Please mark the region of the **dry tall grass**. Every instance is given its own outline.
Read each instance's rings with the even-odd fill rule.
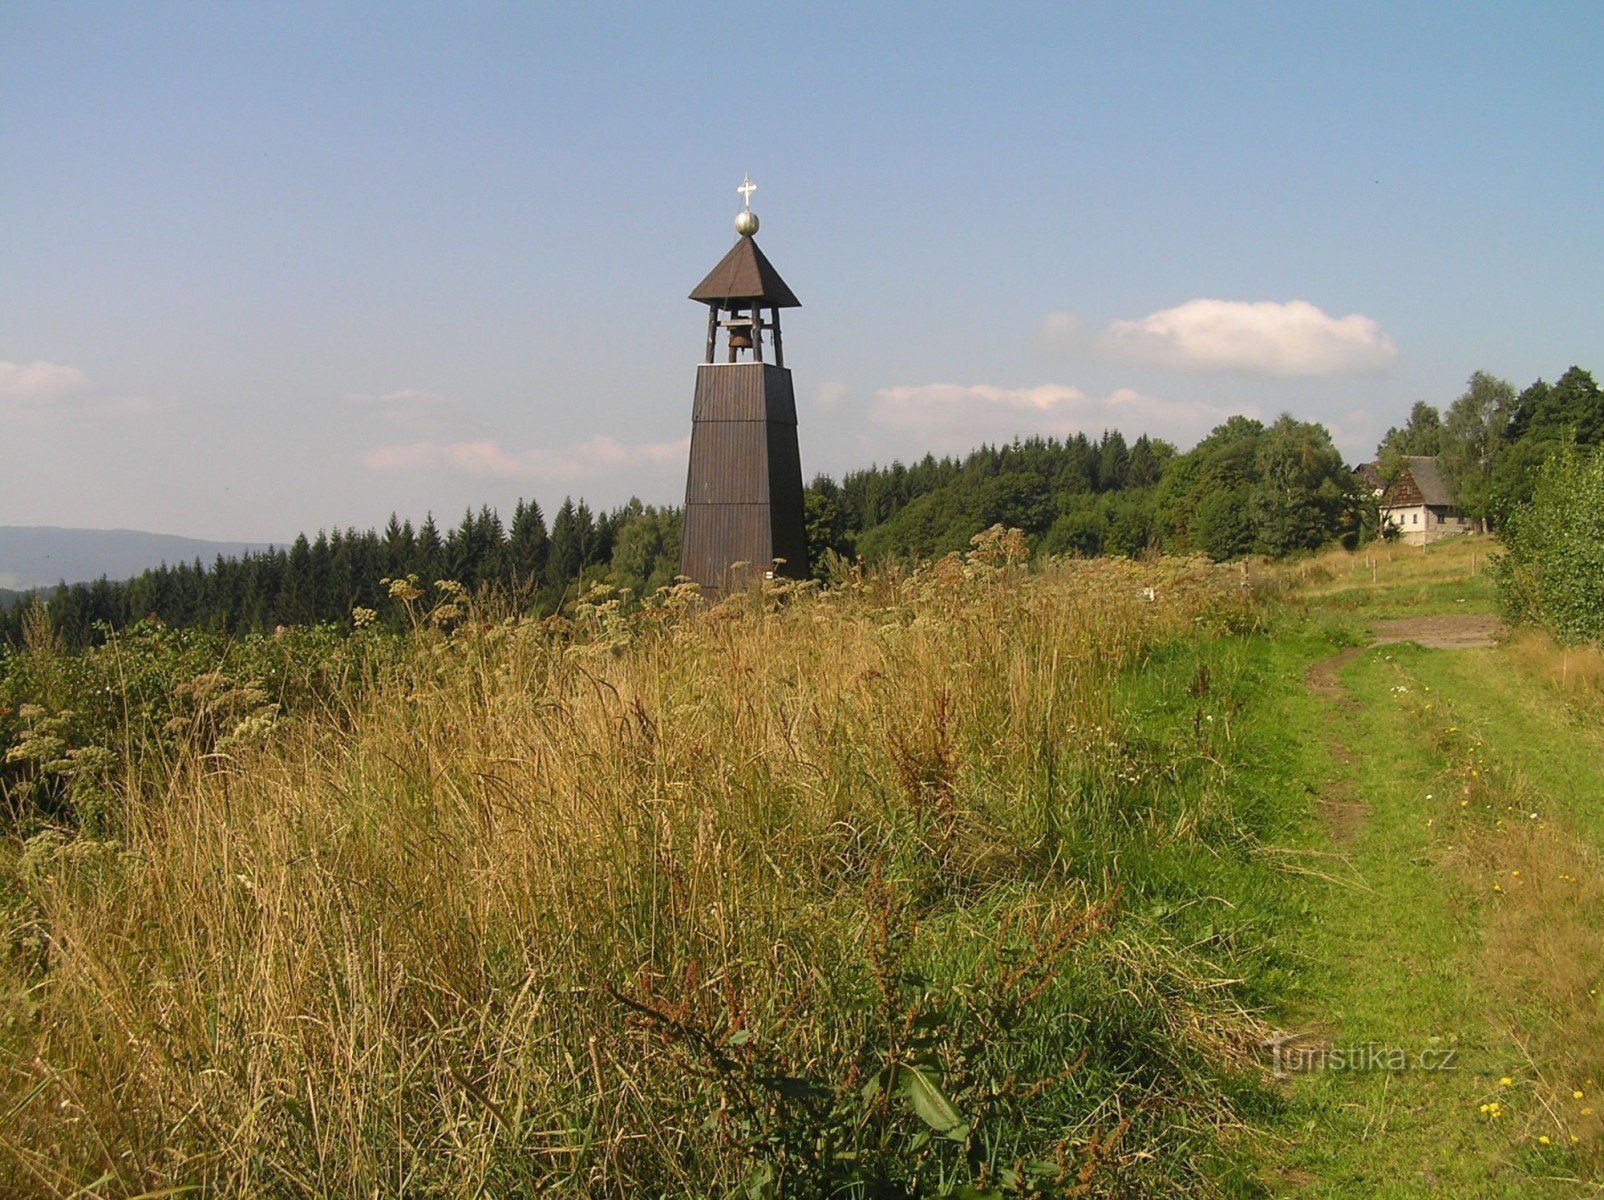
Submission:
[[[1522,627],[1507,641],[1506,652],[1515,662],[1518,668],[1546,684],[1587,716],[1604,715],[1604,649],[1585,645],[1560,645],[1545,631]]]
[[[1604,1159],[1604,1006],[1600,998],[1600,965],[1604,960],[1604,868],[1597,850],[1577,835],[1536,789],[1518,773],[1489,759],[1477,737],[1455,731],[1438,737],[1452,762],[1445,792],[1459,798],[1446,820],[1458,837],[1453,857],[1487,910],[1480,962],[1496,1012],[1505,1013],[1522,1060],[1507,1064],[1510,1089],[1497,1097],[1510,1116],[1511,1139],[1529,1144],[1539,1138],[1571,1152],[1580,1175],[1595,1179]]]
[[[451,636],[420,631],[410,660],[346,706],[262,745],[192,759],[130,798],[118,840],[92,843],[46,834],[5,850],[9,924],[0,976],[0,1175],[13,1195],[130,1195],[176,1187],[229,1195],[798,1195],[954,1186],[975,1180],[1066,1194],[1132,1170],[1196,1180],[1177,1148],[1231,1115],[1199,1081],[1252,1032],[1225,982],[1185,948],[1121,935],[1114,858],[1076,859],[1149,818],[1127,772],[1114,680],[1155,643],[1254,620],[1253,600],[1233,568],[1103,561],[1052,565],[1035,574],[955,559],[820,594],[750,595],[709,611],[623,608],[596,597],[571,622],[468,621]]]
[[[1418,589],[1414,597],[1425,601],[1433,587],[1484,581],[1490,591],[1489,563],[1502,550],[1495,537],[1465,534],[1420,547],[1401,543],[1372,542],[1352,551],[1334,548],[1276,568],[1306,602],[1329,602],[1340,597],[1373,597],[1378,590]]]

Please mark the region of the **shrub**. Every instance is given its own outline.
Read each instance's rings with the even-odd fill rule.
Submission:
[[[1541,466],[1531,501],[1513,510],[1501,535],[1507,549],[1495,567],[1502,607],[1510,621],[1542,627],[1563,643],[1604,642],[1604,453],[1566,445],[1555,453]]]

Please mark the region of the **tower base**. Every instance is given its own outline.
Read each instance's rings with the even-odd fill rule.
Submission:
[[[761,579],[769,572],[796,578],[805,578],[809,569],[795,403],[790,371],[767,363],[704,364],[698,367],[684,519],[680,573],[698,583],[710,600]]]

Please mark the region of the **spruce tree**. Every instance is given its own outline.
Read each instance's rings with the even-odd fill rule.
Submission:
[[[544,577],[550,550],[550,541],[542,512],[537,502],[520,500],[514,511],[509,543],[509,569],[518,587],[536,587]]]

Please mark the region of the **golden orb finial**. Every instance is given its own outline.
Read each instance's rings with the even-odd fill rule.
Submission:
[[[758,231],[759,223],[757,216],[751,211],[750,204],[751,194],[757,190],[757,185],[751,181],[748,174],[743,173],[743,183],[736,190],[743,198],[743,209],[735,219],[735,227],[738,233],[745,237],[751,237]]]

